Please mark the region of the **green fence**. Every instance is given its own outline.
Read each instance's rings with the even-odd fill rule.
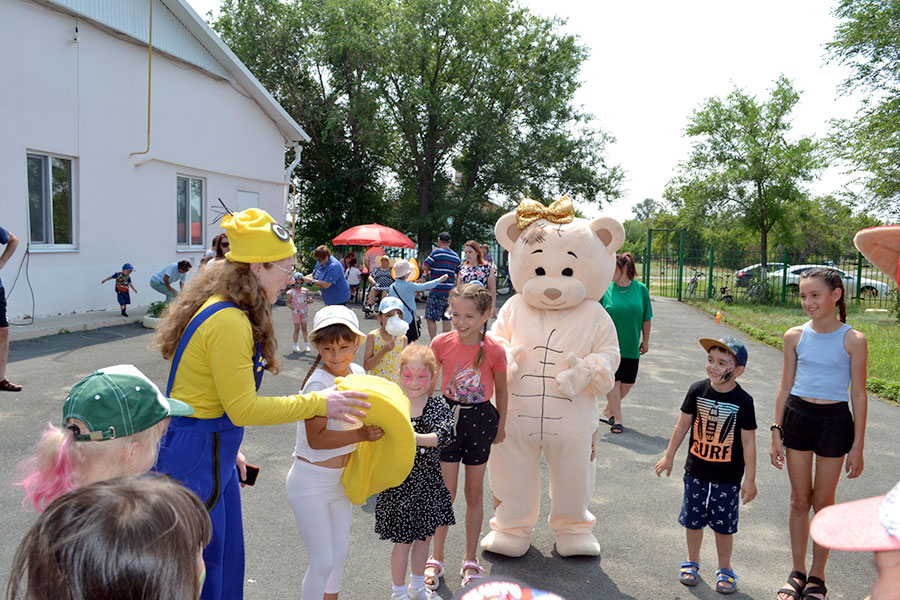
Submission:
[[[646,248],[639,260],[638,273],[653,294],[681,299],[713,300],[725,303],[755,303],[799,306],[798,286],[802,272],[814,266],[824,266],[836,269],[842,274],[847,300],[872,308],[890,308],[898,292],[897,285],[859,254],[842,257],[833,257],[777,251],[770,253],[765,259],[758,253],[746,252],[744,256],[735,258],[732,251],[726,259],[718,258],[715,248],[697,249],[686,249],[680,243],[676,249],[653,253]]]

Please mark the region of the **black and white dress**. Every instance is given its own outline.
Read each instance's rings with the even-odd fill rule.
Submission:
[[[437,527],[453,525],[455,521],[450,494],[444,484],[439,461],[440,450],[452,441],[453,417],[449,407],[443,397],[429,397],[424,408],[422,415],[411,419],[415,433],[438,433],[438,447],[417,447],[414,464],[409,476],[401,485],[382,491],[377,497],[375,513],[375,532],[383,539],[388,539],[395,543],[409,544],[416,540],[423,540],[433,535]]]

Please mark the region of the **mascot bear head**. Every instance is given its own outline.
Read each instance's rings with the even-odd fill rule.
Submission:
[[[615,271],[615,254],[624,241],[624,230],[621,224],[612,218],[602,217],[592,220],[576,218],[569,197],[563,196],[548,207],[532,200],[524,200],[515,211],[503,215],[495,225],[495,234],[498,241],[509,253],[509,272],[512,283],[528,304],[538,309],[557,310],[571,308],[585,301],[598,301],[607,290]]]

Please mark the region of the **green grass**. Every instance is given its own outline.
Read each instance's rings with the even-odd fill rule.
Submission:
[[[852,304],[848,306],[847,323],[866,335],[868,344],[867,390],[900,404],[900,327],[896,320],[884,312],[865,312],[864,308]],[[711,314],[721,309],[723,321],[743,331],[755,339],[780,349],[784,346],[782,340],[785,330],[809,320],[802,308],[745,304],[723,305],[717,302],[689,301],[688,303]]]

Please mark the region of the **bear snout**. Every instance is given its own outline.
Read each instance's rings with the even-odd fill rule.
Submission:
[[[562,294],[560,290],[553,288],[548,288],[543,291],[543,293],[546,297],[551,300],[555,300],[559,298]]]

